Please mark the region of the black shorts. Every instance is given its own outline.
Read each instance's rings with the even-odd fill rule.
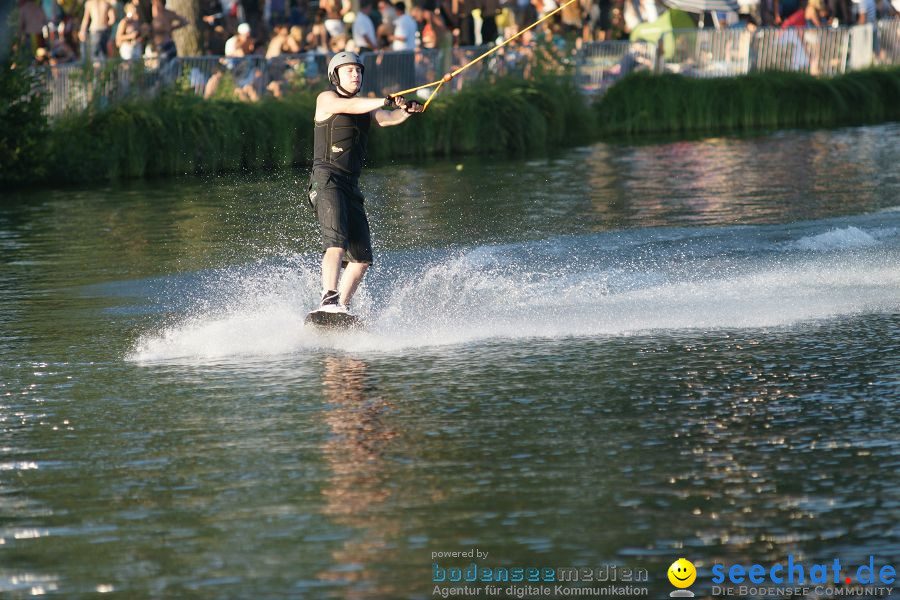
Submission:
[[[323,251],[333,247],[342,247],[346,252],[344,262],[373,263],[373,258],[369,225],[364,208],[364,199],[358,187],[341,181],[339,175],[316,169],[311,176],[308,192],[309,203],[315,208],[320,225]]]

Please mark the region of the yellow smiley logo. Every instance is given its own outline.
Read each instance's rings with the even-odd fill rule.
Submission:
[[[684,558],[680,558],[668,568],[668,578],[671,584],[678,588],[687,588],[696,580],[696,570],[693,564]]]

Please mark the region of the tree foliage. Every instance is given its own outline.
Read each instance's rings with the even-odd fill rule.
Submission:
[[[37,81],[37,76],[31,70],[18,67],[14,68],[13,61],[8,57],[0,61],[0,185],[9,186],[37,180],[44,172],[43,158],[48,126],[43,110],[45,100]]]

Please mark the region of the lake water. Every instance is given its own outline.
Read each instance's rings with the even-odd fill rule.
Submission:
[[[368,323],[360,334],[324,336],[302,329],[302,317],[318,300],[318,231],[303,198],[304,173],[209,177],[3,194],[0,217],[0,595],[141,598],[433,598],[433,567],[620,569],[647,570],[649,597],[668,597],[668,565],[683,555],[697,567],[696,595],[710,595],[715,564],[831,563],[838,557],[856,584],[856,565],[900,563],[900,124],[876,127],[634,146],[594,145],[547,158],[511,162],[465,159],[462,164],[381,165],[363,175],[377,258],[353,307]],[[472,550],[488,557],[433,557],[433,553]]]

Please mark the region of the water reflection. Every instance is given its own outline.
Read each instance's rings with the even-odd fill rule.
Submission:
[[[326,503],[321,512],[339,525],[353,528],[357,532],[332,553],[332,568],[317,575],[322,581],[355,583],[366,582],[363,586],[351,585],[343,592],[346,598],[369,597],[373,594],[388,597],[399,592],[373,568],[373,563],[388,561],[392,541],[404,528],[399,512],[387,509],[394,500],[389,476],[385,473],[387,452],[396,433],[387,422],[391,404],[380,396],[376,379],[369,371],[367,361],[349,356],[326,356],[323,360],[322,384],[323,398],[327,404],[324,419],[331,433],[322,446],[322,455],[331,472],[321,492]]]
[[[873,128],[636,146],[597,145],[525,162],[467,161],[461,171],[451,164],[389,165],[373,170],[366,184],[381,263],[368,284],[376,319],[395,310],[402,318],[384,320],[366,360],[314,345],[293,329],[316,278],[318,235],[313,218],[296,197],[293,176],[226,177],[18,194],[0,207],[0,508],[6,515],[0,538],[0,594],[27,577],[68,597],[92,594],[108,584],[129,597],[287,597],[297,590],[311,597],[428,597],[428,550],[480,545],[505,565],[625,563],[661,572],[683,553],[702,569],[714,561],[767,562],[792,554],[864,562],[869,554],[896,558],[898,389],[898,212],[877,212],[897,205],[900,124]],[[155,367],[126,360],[137,333],[176,337],[171,362]],[[632,231],[589,235],[622,226]]]
[[[897,205],[895,165],[900,161],[900,123],[824,132],[794,132],[749,138],[724,138],[633,146],[598,144],[523,163],[490,159],[466,160],[463,164],[389,165],[371,169],[365,184],[377,252],[432,246],[516,241],[621,228],[682,225],[764,224],[868,212]],[[296,195],[301,174],[289,171],[266,176],[228,176],[160,182],[132,182],[113,188],[9,193],[0,216],[0,247],[13,275],[26,275],[33,282],[80,284],[230,265],[264,256],[317,252],[319,241],[314,216]],[[95,268],[83,269],[86,255]]]
[[[881,203],[879,181],[890,175],[879,167],[884,159],[883,155],[872,155],[873,142],[864,133],[855,130],[838,133],[808,132],[791,137],[777,136],[743,139],[711,139],[701,142],[685,141],[640,147],[608,147],[598,144],[586,158],[589,186],[585,191],[590,196],[594,211],[604,217],[604,222],[627,226],[638,221],[645,225],[663,225],[678,222],[694,224],[720,224],[728,222],[761,223],[820,215],[825,211],[838,214]],[[860,151],[870,156],[860,162]]]

